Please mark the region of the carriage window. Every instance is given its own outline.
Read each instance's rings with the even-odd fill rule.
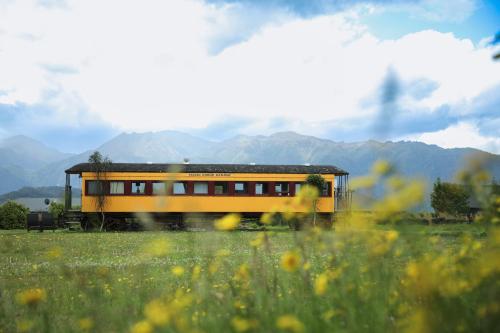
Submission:
[[[153,182],[152,185],[152,193],[155,195],[165,195],[166,193],[166,183],[162,182]]]
[[[281,196],[287,196],[289,192],[289,183],[283,182],[281,183],[276,183],[275,186],[275,191],[276,195]]]
[[[94,180],[92,181],[88,181],[87,184],[86,194],[89,195],[98,195],[104,193],[104,186],[103,181],[98,181]]]
[[[194,182],[194,194],[208,194],[208,182]]]
[[[321,195],[324,196],[329,196],[330,182],[325,182],[323,186]]]
[[[257,195],[261,195],[268,194],[268,184],[266,183],[256,183],[255,188],[255,194]]]
[[[110,194],[113,195],[117,195],[124,194],[124,182],[122,181],[111,181],[110,184]]]
[[[295,194],[297,195],[299,194],[301,189],[303,185],[303,183],[295,183]]]
[[[214,191],[215,195],[220,195],[227,194],[228,192],[228,183],[226,182],[215,182]]]
[[[187,183],[185,182],[174,182],[173,185],[173,194],[178,195],[186,194],[187,192]]]
[[[247,193],[247,183],[243,182],[236,182],[235,185],[235,193],[238,194],[243,194]]]
[[[145,194],[145,182],[132,182],[131,194]]]

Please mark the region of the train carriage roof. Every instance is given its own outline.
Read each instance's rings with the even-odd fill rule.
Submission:
[[[286,174],[325,174],[348,175],[348,172],[334,166],[326,165],[279,165],[235,164],[171,164],[149,163],[111,163],[107,171],[110,172],[151,172],[166,173],[170,172],[193,173],[263,173]],[[94,172],[93,164],[89,163],[80,163],[64,171],[68,174],[80,174],[83,172]]]

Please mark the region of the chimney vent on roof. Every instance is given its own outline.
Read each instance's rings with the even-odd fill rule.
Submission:
[[[183,161],[184,164],[189,164],[190,160],[189,158],[184,158]]]

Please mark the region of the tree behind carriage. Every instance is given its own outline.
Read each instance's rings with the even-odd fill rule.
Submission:
[[[467,214],[469,207],[468,203],[470,195],[470,191],[468,191],[466,187],[460,184],[441,182],[440,178],[437,179],[433,186],[433,191],[431,194],[431,205],[437,215],[449,215],[455,217],[461,217]]]
[[[112,162],[107,156],[103,157],[99,151],[95,151],[91,156],[90,154],[88,161],[91,165],[92,172],[94,172],[96,177],[96,193],[95,202],[96,210],[101,214],[101,220],[100,231],[104,230],[105,222],[105,207],[107,203],[106,186],[106,181],[107,173],[111,166]]]
[[[306,184],[315,188],[318,190],[318,195],[313,201],[313,226],[316,226],[317,206],[318,204],[318,198],[321,194],[325,185],[325,180],[321,175],[317,174],[309,174],[306,180]]]

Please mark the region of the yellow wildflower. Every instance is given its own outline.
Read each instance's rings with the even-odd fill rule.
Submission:
[[[292,272],[296,271],[299,266],[300,262],[300,257],[297,253],[290,251],[286,251],[281,258],[281,266],[285,271]]]
[[[200,265],[195,265],[192,270],[192,277],[191,277],[193,281],[197,281],[199,278],[201,274],[201,269]]]
[[[419,273],[418,265],[414,262],[410,262],[407,266],[406,268],[406,272],[409,277],[415,279],[416,279]]]
[[[389,174],[392,170],[392,168],[389,162],[384,160],[379,160],[375,162],[372,168],[373,173],[380,175],[385,175]]]
[[[140,321],[133,325],[131,329],[131,333],[149,333],[153,332],[153,325],[146,320],[142,320],[144,321]]]
[[[277,320],[276,325],[279,329],[289,331],[295,333],[300,333],[304,331],[304,326],[302,322],[298,320],[295,316],[289,315],[282,315],[284,316],[280,316]]]
[[[262,223],[267,225],[272,223],[272,221],[274,213],[268,212],[262,214],[260,220]]]
[[[55,259],[61,256],[62,252],[62,249],[59,247],[53,247],[47,251],[46,256],[50,259]]]
[[[256,238],[250,241],[250,245],[253,247],[259,247],[264,243],[266,235],[264,234],[266,233],[259,233]]]
[[[325,321],[329,321],[332,318],[337,315],[337,311],[333,310],[335,309],[331,309],[323,313],[322,317]]]
[[[393,190],[398,190],[404,187],[405,183],[404,178],[402,178],[398,176],[391,176],[391,177],[387,179],[387,185]]]
[[[177,311],[181,310],[191,304],[193,300],[193,298],[190,294],[186,294],[182,289],[177,289],[175,294],[175,298],[173,300],[170,304],[173,309]]]
[[[233,304],[236,309],[241,310],[245,309],[246,307],[245,303],[244,303],[240,300],[236,300]]]
[[[326,291],[328,286],[328,275],[325,273],[321,273],[323,274],[318,275],[315,280],[314,283],[314,288],[316,295],[320,296],[325,294]]]
[[[413,312],[413,313],[408,319],[408,328],[406,331],[410,333],[414,333],[427,332],[431,331],[431,330],[428,323],[428,319],[425,311],[421,308]]]
[[[149,321],[155,325],[159,326],[163,326],[169,323],[171,316],[169,307],[165,303],[160,300],[153,300],[145,306],[144,314]]]
[[[289,221],[293,219],[294,218],[296,214],[295,212],[290,206],[286,205],[287,206],[284,206],[282,213],[283,218],[284,216],[285,221]]]
[[[234,276],[234,280],[239,281],[245,281],[249,279],[249,274],[248,265],[244,264],[240,265]]]
[[[159,257],[165,256],[169,251],[169,247],[170,249],[169,243],[164,239],[157,239],[155,240],[154,240],[145,247],[145,251],[144,252],[148,255]]]
[[[184,269],[182,266],[174,266],[171,270],[172,274],[179,277],[183,275],[185,270]]]
[[[396,240],[398,238],[399,234],[398,232],[394,230],[390,230],[385,234],[385,238],[389,241],[391,242]]]
[[[223,218],[217,220],[214,225],[217,230],[220,230],[227,231],[236,229],[240,222],[241,218],[242,217],[238,214],[233,213],[225,215]]]
[[[208,270],[211,275],[215,274],[218,271],[219,267],[219,263],[217,261],[213,261],[215,262],[210,263],[208,267]]]
[[[258,324],[256,320],[251,320],[243,318],[236,316],[231,320],[231,324],[235,331],[240,332],[246,332],[255,328]]]
[[[227,249],[220,249],[215,253],[216,257],[227,257],[231,255],[231,251]]]
[[[33,289],[29,289],[19,293],[17,295],[18,302],[23,305],[35,305],[42,301],[46,300],[46,293],[44,289],[39,288],[35,288]]]
[[[84,317],[86,318],[83,318],[78,321],[78,325],[81,330],[88,331],[92,329],[94,325],[94,323],[92,319],[88,317]]]

